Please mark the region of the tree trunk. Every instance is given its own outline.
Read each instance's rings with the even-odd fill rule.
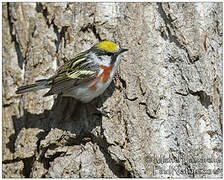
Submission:
[[[33,178],[48,177],[56,178],[101,177],[161,177],[172,178],[176,177],[217,178],[222,177],[222,90],[223,45],[222,41],[223,31],[222,15],[223,11],[222,3],[3,3],[2,13],[3,27],[3,147],[3,177],[29,177]],[[92,105],[79,103],[72,98],[63,98],[59,96],[41,97],[49,90],[43,90],[19,95],[15,94],[16,89],[20,86],[32,83],[36,80],[52,76],[64,61],[89,48],[99,41],[108,39],[116,42],[122,47],[130,50],[122,55],[118,71],[111,84],[104,94],[95,100],[95,105],[106,107],[109,112],[108,117],[102,116],[94,112]]]

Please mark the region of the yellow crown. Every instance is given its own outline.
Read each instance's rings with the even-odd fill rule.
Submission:
[[[99,49],[107,51],[116,51],[117,49],[117,44],[113,43],[115,42],[107,41],[103,41],[101,42],[96,45]]]

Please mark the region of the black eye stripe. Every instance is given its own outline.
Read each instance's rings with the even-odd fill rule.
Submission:
[[[93,46],[91,51],[95,52],[96,54],[100,56],[101,55],[106,55],[111,56],[115,54],[117,52],[110,52],[98,49],[98,48],[94,46],[94,48]]]
[[[115,54],[111,52],[106,52],[105,50],[105,55],[112,56]]]
[[[98,51],[97,53],[98,55],[102,55],[113,56],[114,54],[115,53],[104,51]]]

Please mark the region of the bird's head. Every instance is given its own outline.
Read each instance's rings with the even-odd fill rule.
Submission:
[[[98,43],[92,47],[92,51],[94,51],[97,55],[97,56],[105,58],[109,56],[110,58],[111,56],[111,60],[110,64],[111,64],[115,63],[117,59],[120,54],[126,51],[128,51],[128,49],[125,49],[120,47],[115,43],[111,41],[103,41]]]

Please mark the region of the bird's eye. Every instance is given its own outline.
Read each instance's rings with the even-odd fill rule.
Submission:
[[[115,54],[114,53],[105,51],[105,55],[111,56]]]

